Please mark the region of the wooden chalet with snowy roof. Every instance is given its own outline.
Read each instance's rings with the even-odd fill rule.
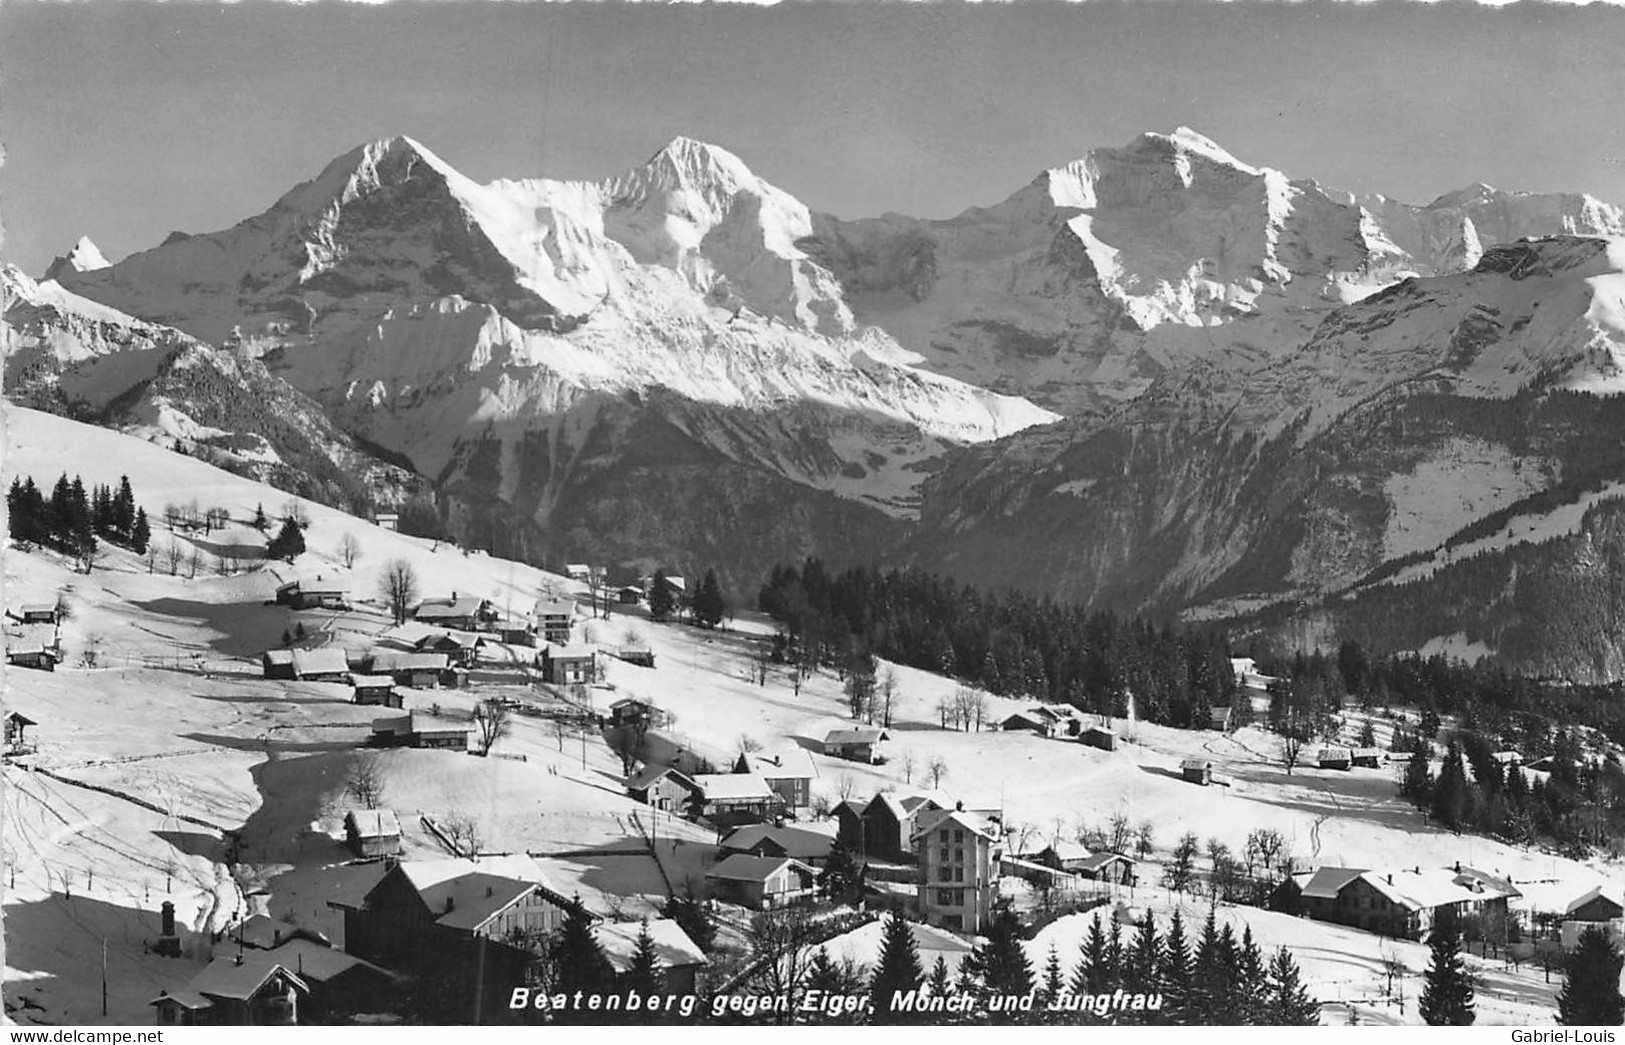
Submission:
[[[373,719],[371,741],[372,746],[395,747],[409,747],[427,749],[445,749],[465,751],[469,748],[471,729],[465,726],[432,717],[414,710],[403,715]]]
[[[1341,867],[1321,867],[1305,878],[1294,877],[1280,887],[1271,903],[1283,909],[1297,909],[1310,917],[1399,938],[1423,939],[1443,912],[1457,917],[1476,916],[1489,925],[1505,925],[1509,900],[1522,895],[1506,879],[1459,865],[1449,868],[1421,867],[1383,871]]]
[[[228,936],[229,940],[246,948],[268,951],[294,939],[304,939],[327,947],[330,942],[321,932],[303,927],[260,913],[251,916],[230,929]]]
[[[1353,765],[1353,752],[1351,748],[1338,747],[1320,748],[1315,755],[1318,769],[1349,770]]]
[[[792,858],[736,854],[726,857],[705,875],[711,898],[756,910],[768,910],[811,900],[817,896],[817,870],[810,865]]]
[[[595,651],[583,645],[571,645],[551,643],[542,649],[537,659],[544,681],[554,685],[586,684],[592,682],[596,674],[596,656]]]
[[[396,690],[394,677],[388,675],[368,675],[351,673],[349,677],[352,688],[352,699],[356,705],[379,706],[399,709],[404,707],[404,696]]]
[[[1214,707],[1209,709],[1209,728],[1222,732],[1230,732],[1233,714],[1232,708],[1227,707]]]
[[[1079,738],[1080,742],[1085,745],[1106,751],[1115,751],[1118,743],[1118,735],[1116,731],[1105,726],[1096,724],[1084,728]]]
[[[1379,748],[1371,747],[1356,747],[1351,750],[1351,765],[1355,768],[1381,768],[1383,761],[1383,753]]]
[[[348,590],[335,583],[325,583],[321,581],[295,580],[281,585],[275,591],[275,602],[279,605],[284,605],[296,610],[317,609],[345,610],[349,608],[347,600]]]
[[[53,672],[58,661],[56,647],[38,643],[8,645],[6,652],[7,663],[12,666]]]
[[[50,604],[24,604],[12,609],[7,609],[6,614],[22,624],[34,624],[55,625],[57,621],[57,610],[55,606]]]
[[[670,766],[645,766],[629,778],[626,785],[628,793],[634,800],[652,807],[675,812],[686,812],[703,797],[700,789],[689,776]]]
[[[478,630],[482,624],[494,619],[495,615],[488,600],[473,596],[460,596],[454,592],[450,598],[425,600],[414,610],[414,619],[422,623],[453,630],[470,631]]]
[[[891,738],[886,730],[876,727],[853,727],[833,730],[827,733],[823,741],[824,754],[834,757],[874,764],[885,762],[884,745]]]
[[[751,824],[735,828],[723,838],[718,847],[719,855],[724,857],[737,853],[757,856],[788,857],[802,861],[815,867],[822,867],[828,860],[836,839],[828,834],[799,828],[766,824]]]
[[[438,632],[421,636],[413,646],[419,652],[444,654],[451,665],[461,667],[469,667],[476,663],[479,648],[484,640],[478,635],[467,632]]]
[[[762,777],[773,791],[778,794],[786,807],[794,810],[808,808],[811,803],[810,791],[811,781],[818,773],[810,754],[800,747],[787,747],[773,750],[741,753],[734,766],[735,773],[754,773]]]
[[[402,834],[398,816],[390,809],[351,809],[346,813],[344,823],[347,844],[358,857],[367,858],[398,855],[401,851]]]
[[[444,986],[449,1011],[434,1014],[436,1023],[466,1018],[472,1001],[479,994],[484,1012],[502,1012],[513,984],[524,982],[525,971],[560,928],[576,902],[553,890],[533,859],[519,855],[400,862],[391,866],[361,900],[342,903],[345,947],[349,953],[389,969]]]
[[[460,676],[443,652],[410,652],[391,650],[374,650],[362,663],[368,674],[390,676],[397,685],[418,689],[430,689],[444,686],[454,688],[460,684]]]
[[[1183,760],[1180,765],[1181,778],[1187,781],[1205,786],[1212,783],[1213,773],[1213,763],[1209,760],[1193,758]]]
[[[308,983],[278,962],[255,955],[218,956],[194,976],[185,986],[173,991],[165,990],[149,1003],[156,1009],[156,1023],[161,1026],[207,1025],[284,1026],[298,1024],[299,1002],[311,992]]]
[[[837,812],[839,828],[838,839],[851,852],[861,858],[886,862],[903,862],[913,858],[913,850],[910,841],[917,818],[923,814],[940,810],[942,806],[927,796],[918,795],[899,798],[892,793],[878,792],[854,817],[849,813]],[[842,803],[842,808],[855,807],[856,803]]]
[[[643,699],[628,697],[613,702],[609,708],[608,721],[611,728],[662,728],[670,724],[672,720],[669,713],[652,702]]]
[[[782,800],[759,775],[751,773],[732,773],[728,774],[695,774],[690,778],[698,790],[695,813],[721,825],[763,821],[772,817],[782,806]]]
[[[4,721],[4,755],[18,755],[32,753],[36,746],[28,742],[25,733],[27,727],[37,725],[36,721],[15,711],[6,714]]]
[[[345,651],[337,647],[328,646],[312,649],[272,649],[261,655],[263,677],[304,681],[323,681],[348,682],[351,671]]]

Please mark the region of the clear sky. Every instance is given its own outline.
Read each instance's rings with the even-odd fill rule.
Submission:
[[[255,213],[339,154],[374,137],[410,133],[471,177],[604,177],[635,165],[678,133],[719,143],[814,208],[852,218],[892,210],[933,218],[1004,198],[1043,169],[1147,131],[1191,125],[1244,160],[1340,187],[1421,202],[1475,181],[1534,191],[1580,190],[1625,203],[1625,9],[1519,5],[1495,9],[1456,3],[1201,3],[1173,0],[1002,5],[797,3],[770,8],[465,2],[303,5],[6,0],[0,7],[0,214],[7,228],[3,256],[34,273],[86,233],[113,259],[156,244],[169,232],[221,229]]]

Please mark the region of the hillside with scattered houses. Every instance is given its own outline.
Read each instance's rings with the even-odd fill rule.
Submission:
[[[659,981],[676,993],[799,990],[815,958],[871,982],[896,912],[908,921],[928,974],[939,955],[954,979],[940,990],[984,991],[1001,943],[1028,962],[1036,990],[1050,961],[1105,977],[1089,939],[1116,926],[1122,943],[1166,931],[1177,912],[1190,937],[1249,939],[1266,961],[1285,947],[1321,1022],[1418,1023],[1428,936],[1442,918],[1461,925],[1481,1023],[1546,1022],[1557,1004],[1562,956],[1588,924],[1620,925],[1619,867],[1442,828],[1404,796],[1392,741],[1421,727],[1413,712],[1347,709],[1339,736],[1284,764],[1279,734],[1228,717],[1239,701],[1268,722],[1270,680],[1245,659],[1226,664],[1225,698],[1171,723],[1147,721],[1134,701],[1084,707],[991,688],[877,657],[856,701],[850,665],[788,658],[783,623],[747,607],[713,604],[714,580],[667,570],[621,576],[594,563],[561,563],[554,573],[398,531],[394,518],[358,519],[113,432],[14,407],[4,476],[48,489],[63,472],[115,491],[125,475],[151,530],[145,549],[95,536],[93,560],[47,541],[12,539],[6,555],[5,903],[7,1015],[20,1024],[514,1020],[500,988],[518,982],[624,989]],[[100,951],[106,941],[108,1002],[102,1015]]]

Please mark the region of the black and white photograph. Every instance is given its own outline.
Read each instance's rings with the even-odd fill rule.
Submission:
[[[0,815],[4,1022],[17,1042],[116,1027],[145,1043],[197,1026],[496,1027],[620,1025],[686,1036],[803,1025],[1503,1027],[1608,1027],[1625,1019],[1625,6],[1607,3],[787,0],[783,3],[8,1],[0,6],[0,481],[6,485]]]

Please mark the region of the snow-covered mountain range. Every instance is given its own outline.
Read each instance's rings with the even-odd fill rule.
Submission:
[[[261,455],[356,463],[355,453],[385,455],[380,501],[412,488],[405,466],[438,492],[449,525],[466,539],[549,555],[717,565],[746,590],[767,562],[803,554],[911,561],[993,584],[1014,583],[1104,605],[1220,612],[1337,592],[1396,557],[1423,553],[1490,512],[1575,482],[1576,443],[1533,419],[1528,403],[1563,390],[1613,397],[1625,381],[1625,213],[1590,196],[1508,193],[1477,185],[1421,206],[1347,193],[1245,161],[1183,127],[1045,171],[1002,202],[938,221],[893,214],[853,222],[815,213],[722,148],[679,137],[635,169],[597,182],[469,179],[409,137],[355,148],[260,214],[218,233],[180,235],[111,265],[84,239],[40,283],[7,271],[8,395],[168,439],[231,442]],[[260,434],[192,416],[285,388],[322,448],[292,453],[288,424]],[[1425,401],[1438,417],[1473,412],[1475,431],[1391,426]],[[208,382],[157,381],[160,360],[207,360]],[[1462,494],[1446,512],[1424,505],[1445,472]],[[1511,431],[1551,449],[1532,459]]]

